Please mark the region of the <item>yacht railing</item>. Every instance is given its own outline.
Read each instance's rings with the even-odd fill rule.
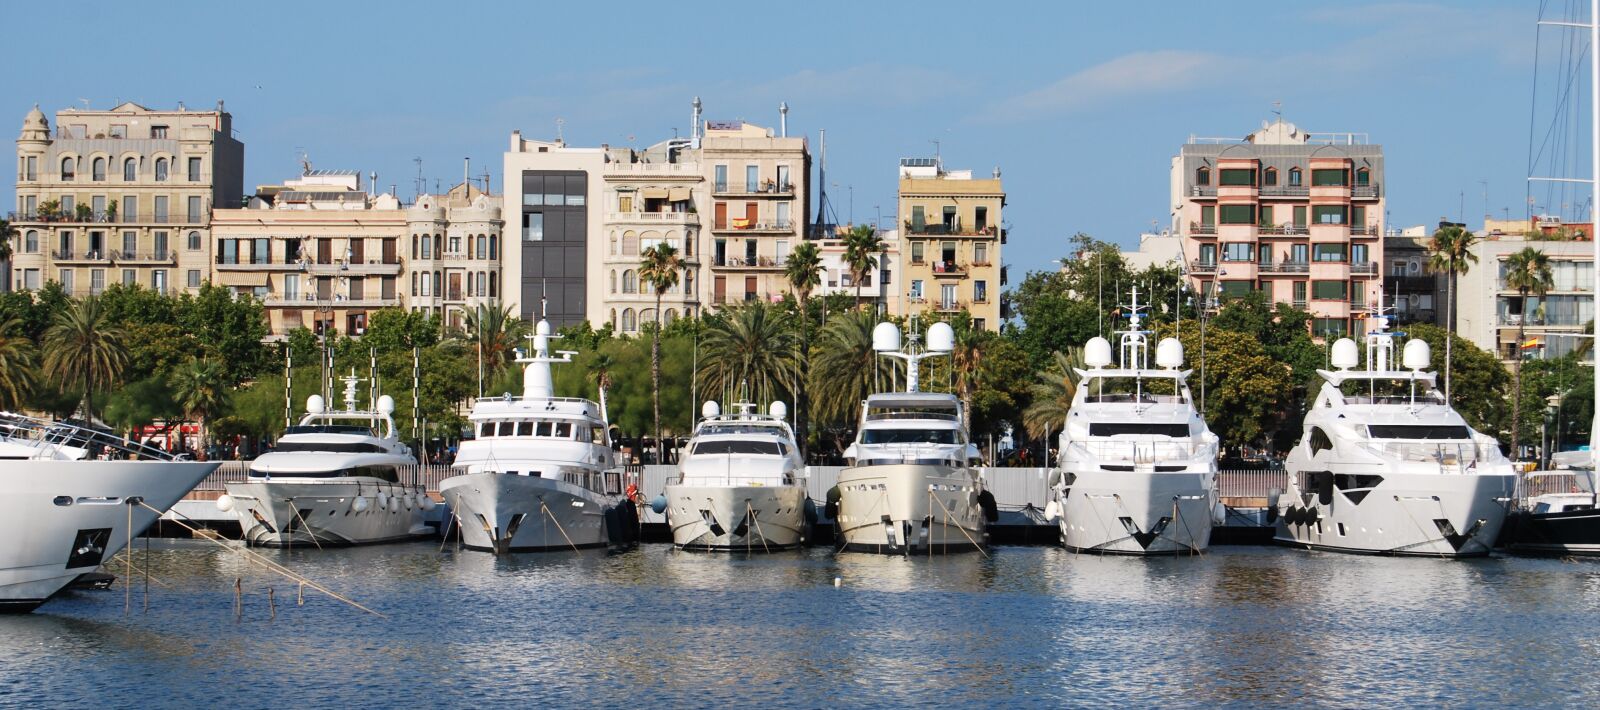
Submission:
[[[505,403],[526,401],[539,402],[585,404],[593,404],[589,399],[571,397],[529,397],[512,395],[508,393],[497,396],[482,396],[474,399],[474,404],[481,402],[501,402]]]
[[[1086,396],[1086,401],[1091,404],[1102,403],[1128,403],[1151,404],[1184,404],[1183,396],[1178,395],[1143,393],[1139,395],[1126,392],[1100,394],[1093,392],[1092,385]]]
[[[959,421],[958,414],[939,412],[873,412],[869,411],[866,416],[866,421],[899,420],[924,420]]]
[[[1124,461],[1140,464],[1145,464],[1179,460],[1190,460],[1200,453],[1204,445],[1185,441],[1096,440],[1072,442],[1069,447],[1083,456],[1104,461]]]
[[[53,447],[70,447],[86,450],[88,458],[115,458],[129,460],[169,461],[179,460],[177,456],[159,448],[132,441],[107,431],[79,424],[69,420],[50,422],[9,412],[0,412],[0,437],[37,447],[36,458],[47,456]]]
[[[1441,468],[1454,467],[1465,467],[1480,463],[1494,463],[1504,460],[1498,446],[1466,443],[1385,442],[1381,443],[1368,441],[1355,444],[1359,449],[1382,457],[1404,462],[1437,463]]]

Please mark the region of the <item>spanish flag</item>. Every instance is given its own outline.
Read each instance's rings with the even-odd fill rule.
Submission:
[[[1520,347],[1525,350],[1541,347],[1540,341],[1536,338],[1522,343]]]

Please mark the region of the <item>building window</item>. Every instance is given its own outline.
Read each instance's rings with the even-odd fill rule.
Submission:
[[[1260,226],[1274,226],[1273,220],[1274,216],[1273,207],[1269,205],[1262,205],[1259,210],[1259,222]]]
[[[1223,245],[1223,261],[1236,262],[1248,262],[1254,260],[1254,245],[1251,243],[1227,243]]]
[[[525,241],[530,242],[544,241],[544,215],[541,213],[525,213],[523,216],[523,236]]]
[[[151,128],[151,138],[156,139],[164,139],[168,137],[168,127],[163,125],[153,125]]]
[[[121,272],[121,283],[125,286],[131,287],[137,285],[137,271],[133,269],[123,269]]]
[[[1295,206],[1293,209],[1293,223],[1295,227],[1304,228],[1307,226],[1307,210],[1305,206]]]
[[[130,182],[136,181],[137,177],[137,164],[135,159],[130,157],[125,160],[123,166],[123,181]]]
[[[955,310],[957,302],[957,289],[955,285],[950,284],[941,285],[940,308],[944,310]]]
[[[1336,318],[1314,318],[1312,325],[1314,336],[1326,338],[1335,338],[1344,337],[1347,333],[1347,323],[1344,319]]]
[[[915,241],[911,243],[911,259],[913,264],[920,264],[924,262],[925,243],[920,241]]]
[[[759,173],[759,169],[757,165],[746,165],[746,192],[753,193],[758,191]]]
[[[159,223],[163,223],[168,221],[168,197],[164,195],[159,195],[154,197],[154,220]]]
[[[609,272],[609,293],[616,294],[618,282],[616,269]]]
[[[102,293],[106,285],[105,279],[106,275],[104,269],[91,269],[91,280],[90,291],[91,295],[98,295]]]
[[[37,230],[29,230],[24,234],[23,247],[24,253],[37,253],[39,250],[39,236]]]
[[[1263,186],[1276,186],[1278,182],[1278,172],[1276,168],[1268,167],[1263,172],[1262,182]]]
[[[987,265],[989,262],[987,252],[987,244],[982,242],[973,244],[974,254],[973,261],[974,265]]]
[[[1202,186],[1208,186],[1211,182],[1211,171],[1209,167],[1203,166],[1197,169],[1195,179],[1196,184]]]
[[[488,259],[493,260],[498,259],[497,240],[497,235],[493,234],[487,235],[488,247]]]
[[[138,200],[137,196],[131,195],[124,195],[120,205],[120,211],[123,217],[123,222],[133,222],[138,220]]]
[[[1313,259],[1317,262],[1344,262],[1346,259],[1345,244],[1314,244]]]
[[[37,181],[38,161],[37,156],[28,156],[26,159],[25,180],[32,181]]]
[[[188,221],[191,223],[198,223],[202,221],[202,198],[198,196],[190,196],[187,201],[188,213]]]
[[[196,289],[200,287],[201,283],[201,271],[199,270],[192,269],[187,271],[186,284],[187,282],[187,288]]]
[[[1347,185],[1347,180],[1348,172],[1341,167],[1336,169],[1314,169],[1312,172],[1312,186],[1343,186]]]
[[[1246,295],[1252,291],[1254,286],[1253,282],[1244,280],[1219,281],[1219,291],[1220,295],[1228,297],[1238,297]]]
[[[122,234],[122,256],[125,258],[132,258],[137,252],[137,231],[124,231]]]
[[[1254,224],[1256,220],[1256,213],[1255,206],[1251,204],[1235,205],[1219,205],[1220,223],[1226,225],[1247,225]]]
[[[987,282],[984,280],[975,280],[973,288],[973,300],[977,303],[985,303],[988,301],[987,292]]]
[[[1307,300],[1307,281],[1294,281],[1292,287],[1292,296],[1293,304],[1298,307],[1304,307]]]
[[[1199,250],[1199,263],[1209,266],[1214,267],[1217,261],[1216,244],[1201,244]]]
[[[629,308],[625,308],[622,313],[622,332],[634,332],[636,328],[635,313],[633,309]]]
[[[1314,205],[1312,208],[1312,214],[1313,222],[1317,224],[1346,224],[1344,205]]]
[[[197,182],[201,181],[201,158],[197,157],[190,157],[187,162],[188,172],[188,180],[192,182]]]
[[[74,272],[70,269],[61,269],[59,273],[59,282],[64,292],[70,295],[74,293]]]
[[[190,231],[187,237],[187,249],[190,251],[199,251],[202,247],[202,239],[201,234],[197,231]],[[156,233],[164,240],[165,236],[165,232]]]
[[[61,179],[65,181],[75,180],[75,163],[73,158],[62,158],[61,165]]]
[[[721,164],[714,166],[714,191],[721,193],[726,192],[727,186],[727,166]]]
[[[1357,170],[1355,178],[1355,184],[1358,186],[1368,186],[1370,183],[1370,170],[1364,167]]]
[[[1345,300],[1348,296],[1348,283],[1343,281],[1320,281],[1312,281],[1312,298],[1316,300]]]
[[[167,159],[163,157],[156,160],[155,165],[155,180],[162,183],[168,179],[169,169],[169,164]]]
[[[92,162],[92,180],[97,182],[106,181],[106,159],[102,157],[95,157]]]
[[[1203,205],[1201,208],[1201,225],[1208,227],[1214,226],[1216,222],[1216,208],[1212,205]]]
[[[920,299],[924,297],[923,280],[919,279],[913,279],[910,284],[909,296],[914,299]]]
[[[638,287],[637,274],[630,269],[623,272],[622,285],[622,293],[627,294],[634,294],[638,292]]]
[[[1255,186],[1256,182],[1255,173],[1254,169],[1225,168],[1220,170],[1219,186]]]

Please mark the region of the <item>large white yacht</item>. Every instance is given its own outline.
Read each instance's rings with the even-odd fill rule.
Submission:
[[[494,553],[575,549],[632,543],[637,533],[637,513],[633,502],[623,496],[623,473],[612,469],[615,462],[603,407],[589,400],[554,396],[551,364],[571,362],[572,351],[562,351],[554,358],[549,352],[550,325],[541,318],[532,337],[533,355],[515,360],[524,366],[524,395],[476,399],[469,418],[477,437],[462,443],[453,466],[456,474],[440,483],[441,492],[449,506],[465,546]]]
[[[991,495],[987,493],[976,465],[980,455],[963,428],[961,404],[953,394],[918,392],[919,360],[951,353],[955,341],[949,324],[935,323],[928,330],[928,350],[919,351],[915,334],[905,352],[900,351],[900,330],[891,323],[880,323],[873,331],[873,347],[880,355],[907,360],[907,391],[872,394],[864,402],[857,439],[844,453],[849,465],[840,472],[836,487],[828,493],[827,512],[833,518],[844,549],[889,554],[911,554],[978,550],[986,547],[986,525],[998,515]]]
[[[250,545],[273,547],[310,546],[342,546],[401,541],[431,535],[434,531],[424,523],[424,512],[433,508],[435,503],[415,481],[408,482],[418,463],[411,450],[399,440],[392,417],[395,402],[387,395],[379,397],[373,410],[358,410],[357,384],[361,381],[353,375],[344,378],[344,410],[328,410],[320,394],[307,399],[306,414],[297,425],[288,427],[273,450],[252,461],[246,482],[226,484],[227,493],[216,501],[220,510],[236,513],[240,521],[243,540]]]
[[[783,402],[773,402],[767,415],[760,414],[753,403],[735,403],[733,413],[723,414],[716,402],[706,402],[694,433],[680,462],[677,478],[666,484],[662,501],[675,544],[680,548],[720,551],[770,551],[797,547],[807,540],[807,511],[809,503],[804,466],[791,428],[785,420],[786,408]]]
[[[6,461],[0,477],[0,612],[29,612],[78,578],[107,562],[126,545],[131,535],[138,534],[198,484],[221,464],[177,460],[165,452],[128,441],[92,426],[68,422],[48,423],[9,413],[0,413],[0,460]]]
[[[1148,331],[1140,330],[1141,309],[1135,289],[1128,331],[1121,331],[1119,369],[1106,369],[1112,362],[1111,346],[1105,338],[1092,338],[1085,347],[1086,370],[1078,370],[1079,382],[1060,437],[1059,469],[1052,477],[1052,500],[1047,506],[1046,519],[1057,519],[1064,547],[1083,552],[1145,555],[1197,553],[1207,548],[1220,505],[1216,483],[1218,441],[1195,407],[1183,369],[1183,345],[1175,338],[1162,339],[1156,349],[1157,370],[1148,369]]]
[[[1356,341],[1343,337],[1332,345],[1331,361],[1335,371],[1318,370],[1324,382],[1305,420],[1303,436],[1287,457],[1288,489],[1273,506],[1277,541],[1294,546],[1352,553],[1460,557],[1488,555],[1504,522],[1515,485],[1515,473],[1493,437],[1474,432],[1435,387],[1435,374],[1426,371],[1431,356],[1427,342],[1411,338],[1403,348],[1404,370],[1392,369],[1395,337],[1379,307],[1368,320],[1374,326],[1366,338],[1366,370],[1353,370],[1361,360]]]

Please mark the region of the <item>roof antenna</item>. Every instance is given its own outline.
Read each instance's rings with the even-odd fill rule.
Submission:
[[[1275,100],[1272,102],[1273,108],[1273,112],[1278,122],[1282,122],[1282,114],[1281,110],[1282,102],[1281,100]]]
[[[565,122],[564,118],[557,117],[555,121],[557,132],[557,144],[564,144],[563,129]]]
[[[423,159],[420,156],[412,158],[417,168],[417,175],[415,179],[416,187],[416,197],[420,197],[424,192],[426,184],[423,175]]]

